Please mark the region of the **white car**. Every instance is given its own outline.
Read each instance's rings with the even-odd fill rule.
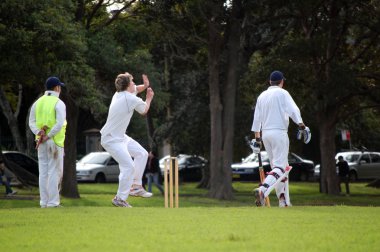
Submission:
[[[118,182],[119,170],[119,165],[112,157],[108,152],[91,152],[78,161],[76,165],[76,173],[77,181],[92,181],[97,183],[114,182]]]
[[[371,152],[352,151],[348,152],[341,152],[336,154],[335,159],[338,163],[338,157],[341,156],[347,161],[350,169],[349,173],[350,181],[356,181],[359,179],[369,179],[380,178],[380,152]],[[320,166],[318,163],[315,167],[314,173],[315,177],[320,178]],[[337,173],[338,173],[338,168],[336,169]]]

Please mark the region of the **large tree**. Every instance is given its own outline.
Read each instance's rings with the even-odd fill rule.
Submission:
[[[182,124],[177,124],[180,130],[170,127],[170,133],[180,136],[179,142],[185,139],[194,143],[200,143],[199,139],[194,141],[192,137],[198,138],[205,133],[205,125],[209,133],[208,137],[201,137],[202,141],[209,140],[209,157],[210,171],[206,172],[200,186],[210,188],[209,196],[220,199],[229,199],[233,197],[232,189],[231,166],[233,155],[236,96],[237,87],[242,74],[247,68],[250,56],[255,50],[268,47],[284,34],[283,29],[287,27],[282,24],[274,26],[269,17],[273,16],[269,7],[270,1],[266,2],[264,7],[259,7],[264,3],[254,3],[246,1],[206,1],[191,0],[187,1],[159,1],[153,5],[158,21],[162,23],[161,29],[166,29],[162,36],[165,42],[163,48],[169,47],[169,54],[163,54],[170,59],[170,85],[177,84],[172,80],[184,76],[195,76],[186,81],[190,84],[196,75],[208,82],[209,110],[209,116],[204,118],[210,121],[206,124],[194,124],[195,118],[191,120],[194,133],[185,135],[179,131],[185,132]],[[183,122],[186,117],[182,111],[186,112],[190,110],[180,97],[176,96],[176,100],[180,101],[179,105],[172,107],[177,114],[176,121]],[[203,111],[204,104],[198,103],[198,99],[192,99],[191,106],[197,108],[199,112]],[[193,73],[182,69],[188,67],[194,69]],[[191,84],[190,86],[201,91],[201,88]],[[264,13],[262,19],[258,19],[260,12]],[[176,136],[171,135],[171,139],[176,141]],[[204,85],[198,81],[193,84]],[[174,121],[171,125],[176,125]]]
[[[284,87],[291,89],[296,101],[300,106],[306,123],[318,130],[321,158],[321,190],[326,193],[333,194],[339,194],[334,156],[336,151],[335,138],[338,123],[361,110],[379,105],[379,71],[376,66],[379,61],[379,46],[377,42],[380,35],[379,24],[380,20],[379,5],[378,1],[345,1],[328,0],[315,3],[314,1],[290,2],[287,6],[287,11],[281,14],[283,19],[293,20],[294,27],[288,30],[287,36],[267,54],[257,55],[253,58],[254,80],[264,83],[264,78],[271,69],[282,69],[287,77],[289,84]]]
[[[68,123],[65,148],[64,176],[62,187],[62,195],[70,197],[80,197],[77,189],[75,168],[76,158],[76,135],[78,107],[89,107],[101,109],[102,105],[98,100],[99,95],[93,85],[93,70],[87,65],[84,57],[86,50],[86,45],[83,28],[72,22],[75,10],[70,2],[62,0],[40,1],[38,5],[33,1],[4,1],[1,5],[2,18],[1,31],[1,65],[4,70],[0,80],[2,87],[20,84],[29,90],[28,94],[36,99],[44,89],[44,82],[48,76],[56,75],[66,83],[66,88],[62,93],[62,98],[66,104],[67,118]],[[11,124],[12,132],[22,123],[17,125]],[[24,112],[31,104],[25,104]],[[13,97],[9,93],[6,98]]]

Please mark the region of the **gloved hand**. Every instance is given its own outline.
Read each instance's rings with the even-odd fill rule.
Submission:
[[[261,147],[262,147],[262,143],[261,138],[255,138],[257,139],[252,139],[250,143],[250,146],[253,152],[254,153],[256,154],[260,153]]]
[[[311,133],[309,128],[307,127],[299,127],[298,131],[297,132],[297,139],[300,140],[303,138],[304,143],[307,144],[310,142],[311,138]]]

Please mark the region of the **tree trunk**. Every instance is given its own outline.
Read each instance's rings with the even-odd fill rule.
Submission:
[[[335,139],[335,123],[332,123],[331,118],[329,118],[328,113],[324,113],[319,120],[320,128],[320,147],[321,157],[320,174],[321,178],[320,183],[321,192],[333,195],[338,195],[339,193],[338,178],[336,172],[336,165],[333,152],[334,153],[336,152]]]
[[[223,155],[224,159],[223,166],[222,175],[225,179],[225,194],[229,198],[233,198],[232,177],[232,172],[231,167],[233,156],[233,146],[234,130],[235,118],[236,96],[238,81],[238,77],[240,62],[240,49],[241,27],[240,20],[242,20],[242,14],[241,1],[237,0],[233,2],[233,7],[231,15],[230,26],[228,32],[229,38],[227,46],[228,53],[227,76],[227,81],[224,89],[223,102]]]
[[[197,184],[197,188],[210,189],[210,167],[208,164],[203,168],[202,173],[202,178],[198,185]]]
[[[62,95],[62,99],[66,105],[66,117],[67,123],[65,143],[64,169],[63,176],[61,191],[62,196],[70,198],[79,198],[80,196],[78,190],[76,176],[76,164],[77,146],[76,148],[77,140],[77,134],[78,112],[78,108],[73,100],[65,90]]]
[[[222,142],[223,138],[222,125],[222,109],[219,84],[220,86],[219,74],[220,76],[219,67],[220,56],[222,45],[222,41],[220,25],[212,17],[208,24],[209,36],[209,53],[208,57],[209,67],[209,82],[210,104],[210,126],[211,130],[210,163],[210,187],[209,196],[213,198],[222,199],[229,199],[230,197],[229,193],[225,194],[226,183],[223,177],[223,158]]]
[[[157,148],[157,146],[154,137],[154,126],[152,117],[150,111],[148,111],[148,113],[146,115],[147,130],[148,142],[149,147],[152,151],[152,149],[156,150]]]
[[[169,53],[167,48],[167,44],[165,43],[163,44],[164,50],[164,76],[165,90],[170,93],[170,69],[169,69],[171,64],[170,60],[168,56]],[[171,140],[168,136],[168,138],[164,139],[162,148],[163,156],[168,155],[172,155],[172,149]],[[170,99],[166,107],[166,120],[170,122],[171,116],[171,104]]]
[[[0,87],[0,107],[8,121],[8,124],[12,135],[16,145],[17,150],[21,152],[25,153],[25,147],[23,141],[18,125],[18,121],[17,117],[13,112],[10,104],[3,91],[2,87]],[[20,102],[21,98],[19,98]]]
[[[320,128],[320,142],[321,162],[320,171],[321,180],[320,184],[321,192],[333,195],[339,195],[339,191],[338,178],[336,172],[336,163],[333,155],[336,153],[335,136],[335,131],[338,109],[334,106],[325,105],[322,110],[318,115],[318,121]],[[325,83],[328,87],[331,83],[331,61],[337,47],[337,18],[339,11],[334,0],[330,0],[330,5],[329,22],[330,22],[328,34],[328,44],[326,50],[326,59],[324,71],[325,81],[321,81],[321,83]]]
[[[26,127],[25,133],[26,143],[26,154],[35,158],[36,159],[38,159],[37,155],[37,151],[35,149],[36,144],[35,140],[35,136],[29,127],[29,119],[31,106],[28,110],[28,111],[25,123]]]
[[[223,7],[222,4],[217,3],[211,7],[212,14],[208,22],[209,38],[208,42],[209,46],[208,50],[209,80],[210,106],[210,121],[211,133],[210,160],[210,185],[209,196],[213,198],[229,200],[233,198],[231,171],[230,165],[232,158],[228,162],[229,156],[225,157],[223,141],[225,141],[223,129],[223,110],[220,86],[220,68],[221,54],[223,46],[222,27],[220,23],[219,16],[222,12]],[[228,132],[230,133],[231,128],[228,128]],[[232,146],[228,146],[227,148],[232,148]]]

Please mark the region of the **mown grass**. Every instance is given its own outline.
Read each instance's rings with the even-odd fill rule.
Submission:
[[[205,190],[197,189],[195,184],[183,184],[180,188],[180,209],[163,209],[163,196],[157,195],[150,199],[132,198],[128,201],[135,207],[130,209],[112,207],[110,202],[117,188],[117,184],[79,184],[80,199],[62,199],[63,208],[51,209],[38,209],[38,190],[21,190],[15,199],[0,199],[0,233],[1,251],[377,251],[380,246],[380,208],[372,206],[380,206],[380,189],[369,188],[363,183],[351,184],[352,195],[332,197],[318,193],[318,183],[291,183],[291,192],[293,207],[284,209],[276,207],[276,199],[271,197],[272,208],[257,208],[253,206],[252,190],[254,186],[250,183],[234,183],[235,193],[235,201],[220,201],[207,198]]]

